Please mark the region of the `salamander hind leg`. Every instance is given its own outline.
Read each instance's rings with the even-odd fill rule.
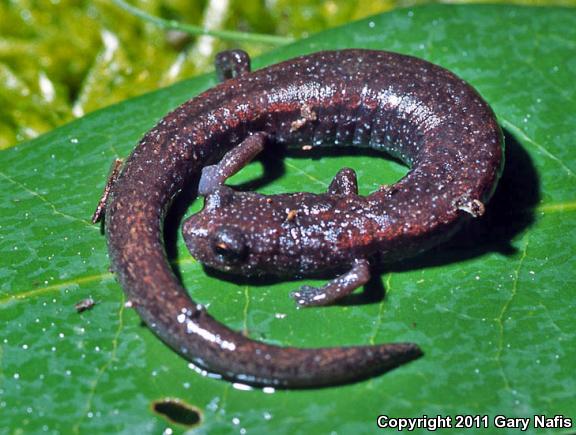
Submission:
[[[105,213],[106,205],[111,189],[118,177],[123,163],[123,159],[116,158],[112,164],[107,181],[105,185],[103,193],[92,216],[91,220],[93,224],[100,222],[103,218]]]
[[[230,177],[239,171],[254,159],[263,149],[266,143],[267,134],[263,132],[258,132],[249,136],[238,145],[226,153],[222,159],[218,164],[207,166],[203,168],[199,183],[198,192],[200,195],[205,196],[213,192],[220,186]]]
[[[341,195],[358,195],[358,190],[357,177],[355,172],[353,169],[345,167],[345,168],[340,169],[333,179],[328,189],[328,194]]]
[[[356,261],[351,270],[339,276],[321,287],[302,286],[299,290],[291,293],[291,297],[297,302],[298,307],[322,306],[331,304],[341,298],[351,293],[356,289],[368,282],[370,278],[369,261],[362,259]]]
[[[230,50],[228,51],[224,51],[217,54],[215,60],[215,67],[218,78],[222,82],[231,79],[251,71],[250,58],[246,52],[242,50]]]

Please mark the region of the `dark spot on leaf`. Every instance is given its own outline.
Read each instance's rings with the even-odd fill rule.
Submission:
[[[199,409],[182,401],[183,400],[172,398],[165,398],[152,402],[152,408],[154,412],[161,415],[169,420],[170,422],[190,427],[198,425],[201,421],[201,413]]]

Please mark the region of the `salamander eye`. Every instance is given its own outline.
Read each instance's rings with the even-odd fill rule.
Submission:
[[[217,229],[212,242],[212,249],[219,259],[226,262],[237,263],[242,261],[246,257],[247,251],[244,235],[239,229],[231,227],[225,227],[225,226]]]

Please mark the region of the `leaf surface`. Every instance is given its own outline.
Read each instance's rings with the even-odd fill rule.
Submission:
[[[576,124],[576,42],[575,11],[567,9],[500,6],[433,6],[395,11],[327,31],[265,55],[254,62],[257,67],[318,50],[357,47],[389,50],[415,55],[449,68],[474,85],[494,109],[506,133],[506,169],[487,215],[432,252],[393,267],[383,273],[381,283],[347,304],[321,309],[296,310],[287,294],[301,282],[249,286],[209,276],[186,252],[179,237],[177,260],[186,287],[214,316],[233,328],[246,330],[252,337],[279,344],[306,347],[400,341],[415,341],[425,350],[424,358],[378,378],[348,386],[302,391],[244,391],[241,387],[199,375],[141,325],[135,312],[124,307],[124,295],[109,271],[105,239],[88,220],[99,198],[112,158],[127,156],[140,137],[172,108],[216,83],[213,75],[199,77],[101,110],[34,140],[0,153],[1,219],[0,316],[3,328],[0,344],[0,415],[3,429],[31,431],[158,433],[169,427],[178,432],[186,429],[152,412],[153,401],[169,397],[194,405],[201,413],[200,432],[240,431],[289,433],[372,432],[378,415],[405,417],[469,414],[492,416],[575,415],[576,334],[574,327],[576,276],[574,272],[576,149],[573,145],[573,129]],[[256,183],[263,169],[257,162],[232,179],[237,184],[253,182],[261,192],[324,191],[340,166],[355,167],[364,194],[405,174],[406,168],[377,156],[339,154],[308,158],[293,155],[276,161],[279,176],[267,183]],[[78,315],[73,304],[90,296],[98,303],[93,309]],[[190,209],[199,210],[199,200]]]

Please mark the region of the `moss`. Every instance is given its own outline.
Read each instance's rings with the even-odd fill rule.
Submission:
[[[266,42],[238,43],[197,37],[175,30],[166,30],[130,14],[109,0],[20,0],[0,3],[0,149],[28,139],[91,111],[194,75],[209,69],[215,50],[240,46],[255,55],[272,47]],[[131,4],[154,16],[212,28],[301,37],[348,21],[391,9],[407,0],[375,0],[368,2],[357,0],[236,0],[213,1],[165,0],[132,0]],[[541,2],[565,3],[573,0],[537,0]]]

